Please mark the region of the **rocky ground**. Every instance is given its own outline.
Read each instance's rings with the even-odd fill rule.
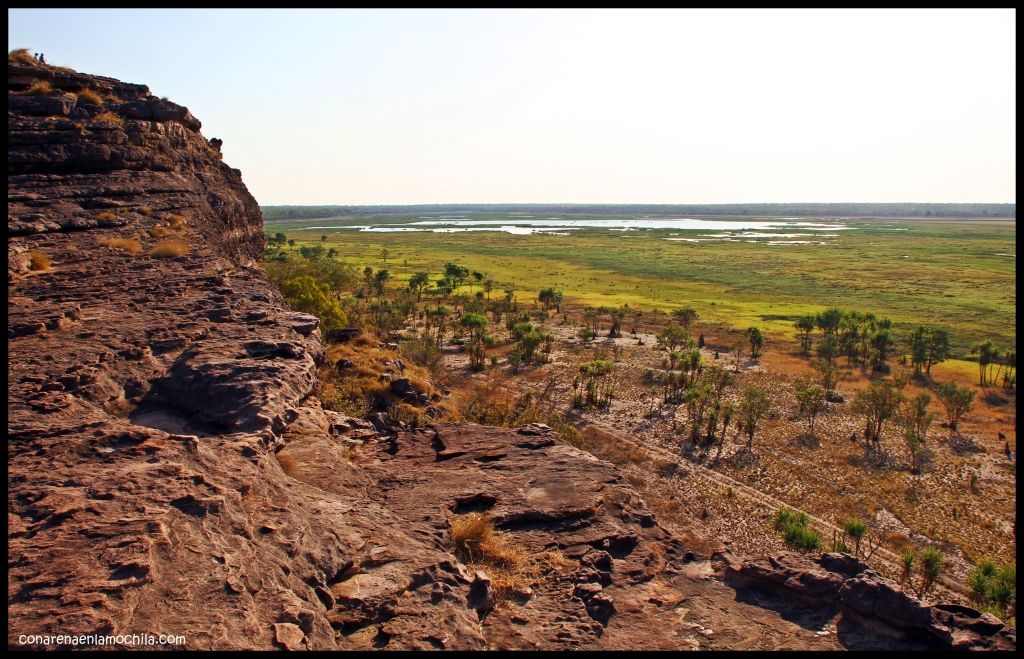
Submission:
[[[725,583],[728,572],[754,573],[728,554],[711,555],[663,526],[615,465],[560,442],[543,426],[510,429],[445,425],[395,433],[322,409],[317,398],[317,370],[325,354],[316,318],[291,311],[258,269],[263,239],[258,205],[186,108],[152,96],[146,87],[25,62],[9,64],[9,282],[8,645],[17,649],[24,634],[181,634],[192,649],[661,648],[1005,647],[1015,642],[1005,627],[967,611],[948,612],[899,599],[871,575],[820,576],[825,567],[786,560],[757,571],[790,575],[734,587]],[[447,530],[454,515],[482,511],[537,562],[531,578],[508,601],[494,598],[491,576],[458,561]],[[872,631],[880,613],[867,596],[840,597],[827,615],[800,598],[800,569],[847,591],[862,582],[912,611],[895,642]]]

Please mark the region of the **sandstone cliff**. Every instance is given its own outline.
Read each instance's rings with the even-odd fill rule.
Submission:
[[[291,311],[257,267],[264,240],[258,205],[186,108],[151,96],[145,86],[29,64],[9,67],[9,416],[8,430],[9,646],[18,648],[21,634],[183,634],[188,648],[752,648],[941,647],[956,644],[925,624],[900,641],[878,640],[863,625],[815,632],[802,609],[742,596],[716,577],[725,563],[738,576],[772,571],[694,555],[656,521],[612,465],[561,443],[543,426],[510,431],[476,426],[440,426],[384,438],[367,423],[322,410],[316,398],[316,367],[324,352],[316,318]],[[533,556],[551,554],[532,587],[519,589],[513,602],[494,608],[486,574],[472,573],[452,554],[447,528],[452,515],[483,510]],[[959,645],[1011,644],[1007,630],[990,625]],[[846,582],[824,576],[837,591]]]

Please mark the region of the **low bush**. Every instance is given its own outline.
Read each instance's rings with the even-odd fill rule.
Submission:
[[[187,225],[187,218],[180,214],[170,214],[167,219],[170,228],[175,230],[179,230],[183,228]]]
[[[162,238],[170,234],[170,230],[166,227],[162,226],[155,226],[148,229],[147,232],[151,237],[156,238]]]
[[[787,544],[796,549],[803,552],[818,550],[821,546],[821,538],[819,533],[807,527],[810,518],[804,513],[785,508],[780,508],[773,517],[773,527],[780,532]]]

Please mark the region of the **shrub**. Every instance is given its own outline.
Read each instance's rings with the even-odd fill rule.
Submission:
[[[821,546],[821,538],[819,533],[806,527],[810,518],[804,513],[785,508],[780,508],[773,517],[773,525],[782,535],[787,544],[796,549],[803,552],[818,550]]]
[[[143,215],[147,217],[152,216],[154,209],[150,206],[144,206],[139,208],[138,212]]]
[[[1004,619],[1016,618],[1011,612],[1015,611],[1015,604],[1016,578],[1014,565],[999,566],[990,559],[981,560],[970,573],[968,583],[972,591],[972,598],[978,607]]]
[[[403,356],[412,362],[427,369],[433,377],[443,372],[443,353],[432,338],[415,338],[415,339],[400,342],[400,350]]]
[[[155,226],[148,229],[147,231],[150,236],[154,238],[162,238],[169,235],[170,231],[167,227],[161,226]]]
[[[341,302],[334,296],[329,284],[319,283],[307,274],[285,281],[280,285],[280,289],[285,299],[294,310],[312,314],[320,319],[321,326],[324,331],[344,326],[348,320]]]
[[[847,519],[843,524],[843,528],[844,534],[849,536],[854,540],[855,548],[855,554],[859,554],[859,547],[867,529],[865,522],[859,519]]]
[[[180,240],[172,239],[164,239],[151,249],[149,253],[151,257],[162,258],[171,258],[183,256],[190,251],[189,246]]]
[[[941,551],[933,547],[927,547],[922,552],[920,558],[920,569],[922,581],[921,592],[922,596],[926,594],[931,588],[934,583],[943,572],[945,565],[945,558]]]
[[[103,102],[103,97],[96,91],[88,88],[84,88],[77,92],[76,96],[78,103],[85,103],[97,105],[101,105]]]
[[[28,48],[20,48],[9,51],[9,64],[22,64],[33,65],[36,63],[34,58],[30,53]]]
[[[30,95],[52,95],[55,91],[50,82],[41,80],[34,80],[27,89],[26,93]]]
[[[141,251],[141,244],[136,238],[107,238],[99,241],[100,245],[117,249],[121,249],[131,253],[137,253]]]
[[[187,225],[187,218],[180,214],[170,214],[167,219],[170,227],[175,230],[179,230],[183,228]]]
[[[910,578],[913,572],[913,568],[916,562],[917,556],[916,552],[912,549],[908,549],[901,555],[900,560],[901,569],[900,582],[901,584],[907,582]]]
[[[124,126],[124,119],[119,115],[113,112],[107,111],[103,111],[92,118],[93,123],[113,124],[119,126]]]
[[[850,548],[846,545],[842,539],[837,539],[833,541],[830,550],[832,552],[847,553],[847,554],[851,553]]]
[[[51,266],[51,262],[48,256],[41,252],[37,251],[33,251],[29,253],[29,269],[33,271],[43,271],[48,270]]]
[[[117,218],[116,214],[110,211],[102,211],[96,215],[95,219],[101,222],[109,221],[114,220]]]

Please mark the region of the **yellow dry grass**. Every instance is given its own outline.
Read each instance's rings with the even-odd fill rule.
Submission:
[[[9,64],[19,64],[32,65],[36,64],[34,57],[29,53],[29,49],[25,48],[20,48],[9,51]]]
[[[151,249],[149,253],[151,257],[162,258],[171,258],[183,256],[189,252],[189,246],[180,240],[174,239],[164,239]]]
[[[101,105],[103,102],[103,97],[96,91],[88,88],[84,88],[76,93],[77,102],[97,105]]]
[[[48,256],[41,252],[37,251],[33,251],[29,253],[29,269],[33,271],[43,271],[48,270],[51,266],[51,261]]]
[[[141,251],[141,244],[136,238],[107,238],[99,241],[99,244],[103,246],[123,250],[132,253],[137,253]]]
[[[170,230],[166,227],[162,226],[155,226],[148,229],[147,232],[151,237],[156,238],[162,238],[170,234]]]
[[[508,601],[516,591],[535,583],[540,573],[539,566],[532,561],[529,552],[509,534],[496,531],[490,519],[484,513],[469,513],[455,517],[450,520],[451,539],[456,553],[470,568],[483,570],[490,578],[497,602]]]
[[[92,118],[93,123],[112,124],[122,127],[124,124],[124,120],[121,116],[109,111],[104,111]]]
[[[54,93],[54,89],[50,82],[39,80],[34,80],[28,88],[27,87],[26,93],[30,95],[50,95]]]
[[[180,214],[170,214],[167,219],[170,227],[175,230],[179,230],[187,225],[187,218]]]

